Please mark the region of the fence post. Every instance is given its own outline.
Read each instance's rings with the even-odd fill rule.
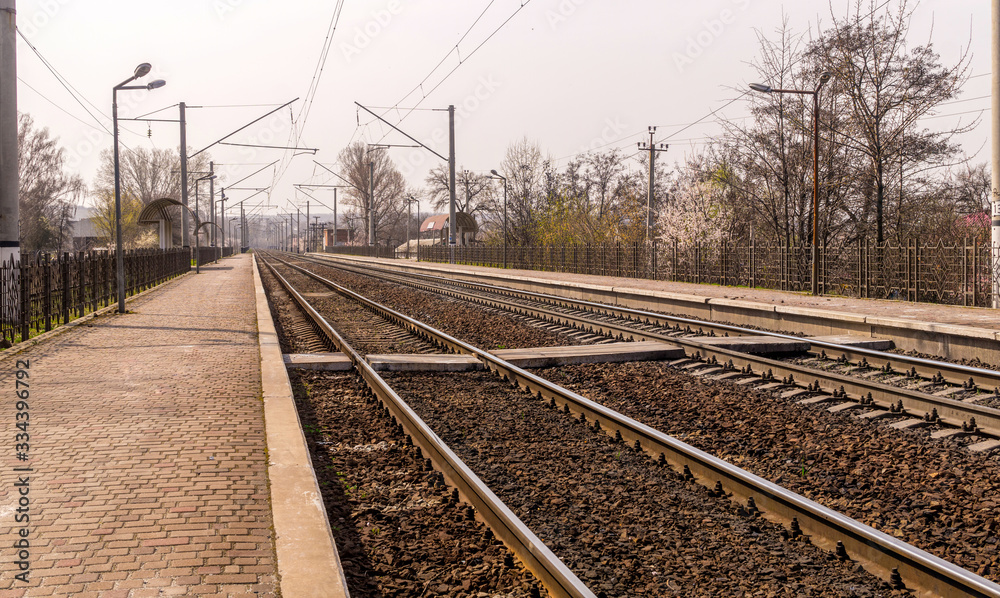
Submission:
[[[30,289],[31,281],[29,275],[30,268],[26,265],[26,260],[22,257],[18,264],[19,272],[20,291],[19,295],[20,308],[19,312],[20,320],[21,338],[22,342],[28,340],[30,333],[29,329],[30,315]]]
[[[678,260],[677,262],[678,254],[677,256],[678,248],[678,242],[676,238],[673,238],[672,255],[672,267],[671,280],[677,281],[678,279],[677,275],[678,271]]]
[[[51,263],[50,256],[47,252],[44,257],[44,314],[45,318],[44,323],[46,333],[52,329],[52,305],[51,270]]]
[[[701,245],[700,241],[697,241],[695,247],[695,283],[701,283]]]
[[[962,275],[961,279],[962,301],[962,306],[968,306],[969,292],[968,259],[969,246],[968,245],[968,236],[963,237],[962,250]],[[973,297],[973,303],[975,300]]]
[[[65,325],[69,320],[70,287],[69,268],[69,253],[64,251],[60,264],[62,283],[62,301],[61,305],[62,321]]]
[[[973,243],[971,249],[973,257],[972,276],[970,277],[972,282],[972,292],[973,306],[978,306],[978,273],[979,269],[978,262],[979,253],[976,244],[975,239],[973,239]]]
[[[820,248],[820,262],[819,293],[823,295],[827,294],[828,271],[827,266],[828,266],[827,257],[827,242],[825,238]]]

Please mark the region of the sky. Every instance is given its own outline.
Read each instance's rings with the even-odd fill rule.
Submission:
[[[277,159],[278,163],[238,185],[271,190],[258,196],[273,213],[310,200],[292,185],[339,183],[314,160],[334,169],[338,152],[352,141],[412,146],[412,142],[354,105],[363,104],[443,156],[448,156],[448,105],[456,106],[456,167],[484,173],[498,167],[510,143],[527,137],[560,166],[586,150],[619,148],[632,156],[638,141],[648,141],[647,126],[657,125],[655,143],[668,143],[667,163],[678,161],[719,133],[718,117],[738,118],[749,113],[746,98],[736,100],[756,78],[750,62],[758,53],[758,35],[772,36],[786,14],[791,30],[813,35],[849,9],[849,0],[802,0],[788,3],[766,0],[349,0],[340,2],[241,0],[15,0],[21,38],[17,39],[18,107],[58,139],[66,151],[68,170],[93,183],[101,150],[111,148],[111,88],[131,76],[137,64],[148,61],[154,69],[137,84],[163,78],[168,83],[160,89],[119,92],[119,118],[178,119],[178,102],[187,103],[187,146],[197,151],[285,103],[298,100],[225,140],[234,143],[309,148],[317,153],[218,144],[207,150],[218,164],[219,186],[235,182]],[[956,63],[967,49],[971,77],[958,102],[946,105],[922,124],[932,130],[969,122],[990,106],[990,2],[980,0],[924,0],[914,6],[909,44],[931,43],[945,65]],[[122,121],[121,141],[125,148],[179,148],[179,127],[177,122]],[[428,170],[443,162],[423,148],[393,147],[387,150],[412,186],[420,188]],[[988,113],[981,124],[958,140],[976,162],[988,161]],[[331,189],[315,188],[310,192],[319,201],[332,205]],[[227,190],[231,206],[254,191]]]

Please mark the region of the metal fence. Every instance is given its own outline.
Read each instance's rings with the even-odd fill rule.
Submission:
[[[216,261],[222,257],[223,257],[223,251],[221,247],[207,246],[209,247],[201,247],[197,248],[198,257],[199,257],[198,266]]]
[[[454,248],[454,262],[464,264],[521,269],[738,286],[808,292],[811,287],[811,245],[759,245],[751,243],[680,244],[676,243],[627,243],[566,246],[507,247],[505,261],[502,247],[471,246]],[[991,270],[1000,270],[992,261],[1000,261],[1000,250],[991,252],[990,243],[968,239],[957,242],[926,243],[914,239],[902,244],[886,243],[881,245],[865,242],[847,245],[819,247],[819,289],[822,294],[979,306],[989,305],[991,301]],[[451,249],[444,246],[418,247],[418,260],[445,263],[451,261]]]
[[[118,301],[115,256],[114,252],[78,252],[52,256],[47,254],[0,264],[0,334],[5,342],[12,344],[28,338],[34,333],[45,332],[53,328]],[[191,266],[191,252],[186,249],[168,250],[143,250],[125,251],[124,259],[126,296],[146,290],[174,276],[190,271]]]
[[[395,259],[404,256],[406,252],[401,252],[397,253],[394,248],[383,246],[371,246],[363,245],[355,246],[340,245],[326,247],[322,250],[326,253],[356,256],[381,258],[388,259]]]

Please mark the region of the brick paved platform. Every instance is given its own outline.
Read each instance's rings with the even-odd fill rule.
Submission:
[[[28,596],[121,597],[168,596],[275,596],[277,585],[264,447],[265,439],[251,259],[246,255],[230,258],[169,283],[127,304],[131,313],[104,315],[0,362],[0,468],[0,598]],[[30,523],[30,583],[15,580],[17,555],[13,546],[21,524],[14,521],[18,502],[15,451],[15,359],[30,360]]]

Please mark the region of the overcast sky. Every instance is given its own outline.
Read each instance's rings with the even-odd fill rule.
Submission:
[[[354,107],[355,101],[371,107],[410,134],[447,157],[447,112],[384,110],[388,107],[442,109],[453,103],[458,110],[456,142],[458,168],[485,172],[498,167],[508,143],[526,136],[562,166],[573,155],[595,147],[621,147],[631,155],[650,124],[658,126],[656,141],[671,144],[665,159],[672,163],[719,131],[715,116],[686,128],[738,96],[755,77],[747,62],[758,53],[757,33],[772,34],[786,11],[794,31],[814,31],[830,22],[830,9],[845,13],[847,0],[803,0],[788,3],[754,0],[344,0],[332,39],[326,40],[338,4],[334,1],[196,0],[17,0],[17,22],[23,35],[79,95],[76,100],[23,40],[18,38],[18,106],[58,138],[67,151],[69,167],[91,184],[102,148],[110,148],[111,87],[130,76],[137,64],[150,61],[154,71],[142,81],[164,78],[168,85],[157,90],[119,93],[119,117],[135,117],[182,102],[202,108],[187,110],[187,143],[196,151],[279,105],[299,97],[297,102],[227,140],[234,143],[286,146],[300,133],[299,146],[319,149],[316,155],[218,145],[209,150],[226,181],[233,182],[274,160],[283,159],[281,170],[267,169],[240,186],[273,187],[271,205],[304,204],[292,184],[336,182],[312,160],[332,166],[340,149],[353,140],[399,144],[412,143]],[[954,63],[969,44],[972,76],[959,102],[943,106],[924,126],[936,128],[967,122],[989,106],[990,3],[982,0],[925,0],[916,6],[909,44],[932,42],[945,64]],[[121,140],[128,147],[178,148],[177,123],[124,122]],[[387,150],[414,186],[441,160],[426,150],[395,148]],[[988,113],[982,125],[961,139],[966,152],[988,160]],[[734,119],[748,113],[742,99],[718,113]],[[149,117],[177,119],[178,108],[172,107]],[[316,77],[325,42],[330,46],[321,73]],[[235,202],[251,192],[227,192]],[[317,190],[314,195],[329,202],[328,191]]]

